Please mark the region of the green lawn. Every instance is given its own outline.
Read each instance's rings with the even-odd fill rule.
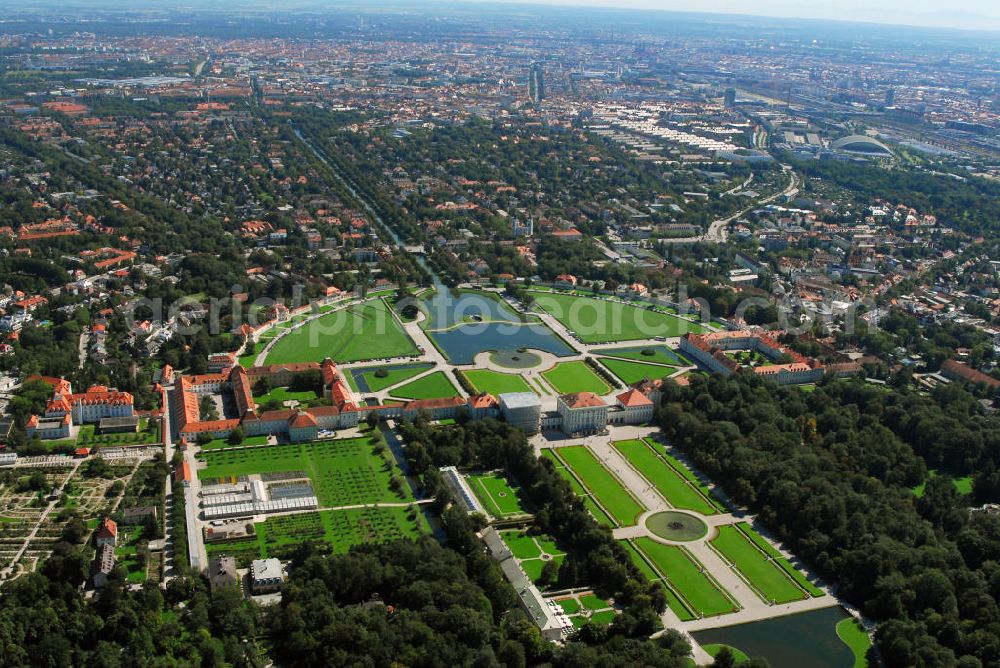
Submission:
[[[144,530],[142,526],[123,527],[119,534],[119,541],[115,548],[116,560],[125,568],[127,575],[127,581],[132,584],[141,584],[146,581],[147,567],[147,561],[138,557],[138,544],[142,541]]]
[[[588,622],[600,624],[610,624],[618,613],[610,606],[609,602],[593,594],[576,594],[568,597],[556,599],[556,601],[577,628]]]
[[[428,375],[400,386],[390,391],[391,396],[404,399],[421,399],[442,398],[459,396],[459,393],[443,371],[437,371]]]
[[[708,499],[719,512],[727,512],[730,510],[723,503],[714,496],[708,486],[699,480],[697,476],[680,461],[669,453],[660,445],[649,439],[644,439],[648,445],[654,449],[658,454],[666,460],[668,464],[686,480],[698,489],[704,497]]]
[[[245,368],[253,367],[256,359],[256,358],[263,346],[263,342],[254,347],[253,352],[241,355],[238,359],[239,365]]]
[[[619,348],[608,348],[592,351],[594,354],[643,362],[673,366],[689,366],[687,360],[677,352],[664,345],[654,345],[656,346]]]
[[[569,468],[575,473],[594,496],[596,500],[612,517],[619,526],[633,526],[644,509],[627,490],[603,465],[591,451],[582,445],[559,448],[558,455]]]
[[[580,603],[574,598],[565,598],[563,599],[558,599],[557,602],[566,614],[569,615],[576,614],[580,609]]]
[[[507,530],[501,532],[501,536],[513,555],[520,560],[538,559],[542,553],[542,549],[536,542],[533,536],[521,530]]]
[[[583,343],[593,343],[651,339],[658,336],[673,337],[688,333],[702,333],[703,327],[672,315],[618,302],[558,293],[532,293],[537,307],[547,311],[571,331],[575,332]]]
[[[557,363],[553,368],[541,373],[547,381],[559,394],[565,394],[588,391],[600,395],[608,394],[613,389],[582,360]]]
[[[256,536],[245,539],[205,544],[209,557],[226,555],[236,557],[241,567],[247,566],[252,559],[268,557],[289,558],[301,543],[309,541],[328,543],[334,552],[341,553],[358,544],[388,542],[405,538],[414,539],[420,535],[430,533],[430,527],[424,515],[418,508],[396,507],[331,510],[270,517],[265,521],[255,524]]]
[[[247,446],[258,446],[267,445],[268,435],[255,435],[253,436],[246,436],[240,446],[234,446],[229,443],[227,439],[215,439],[200,447],[202,451],[224,448],[240,447]]]
[[[790,577],[780,566],[772,561],[743,533],[736,526],[718,526],[718,536],[709,542],[750,582],[766,602],[786,603],[803,599],[809,597]]]
[[[731,646],[723,644],[708,644],[702,646],[702,649],[712,657],[714,658],[724,647],[729,649],[732,654],[736,664],[740,664],[749,661],[749,657],[743,651]]]
[[[609,609],[593,613],[589,620],[591,623],[607,625],[612,623],[618,613],[614,609]]]
[[[808,580],[803,573],[798,570],[773,546],[757,532],[747,522],[739,522],[736,526],[756,545],[762,550],[789,575],[795,580],[797,584],[808,592],[812,597],[819,597],[824,595],[823,591]]]
[[[626,384],[631,384],[644,379],[657,379],[671,375],[677,370],[673,367],[664,366],[633,361],[608,358],[599,358],[600,363]]]
[[[485,509],[494,517],[499,518],[525,514],[517,493],[511,485],[502,475],[494,474],[468,476],[467,481],[471,489]]]
[[[236,450],[210,451],[202,455],[208,466],[198,471],[199,478],[204,480],[231,479],[237,476],[259,473],[301,471],[310,478],[321,507],[334,507],[365,503],[408,501],[412,499],[408,487],[404,485],[402,495],[389,489],[390,478],[400,475],[390,455],[378,453],[368,438],[356,438]]]
[[[431,365],[427,364],[417,364],[391,368],[382,368],[387,374],[380,378],[378,374],[380,369],[365,370],[359,374],[367,384],[370,392],[377,392],[388,387],[398,384],[429,369]]]
[[[689,605],[680,598],[657,571],[651,565],[648,558],[640,553],[638,549],[629,541],[625,540],[619,541],[629,555],[631,560],[649,582],[659,582],[664,588],[668,605],[681,621],[690,621],[695,619],[696,615]]]
[[[380,299],[326,314],[286,334],[271,350],[266,359],[266,364],[277,364],[318,361],[328,357],[339,363],[415,355],[419,352],[415,345]]]
[[[292,400],[302,403],[308,402],[316,400],[319,396],[316,392],[311,390],[299,391],[292,391],[285,387],[277,387],[262,395],[254,395],[255,402],[262,405],[274,402],[281,403]]]
[[[972,479],[970,475],[965,477],[953,478],[953,483],[959,494],[970,494],[972,491]],[[926,481],[910,489],[918,498],[923,497],[926,483]],[[929,469],[928,474],[929,478],[939,475],[938,471],[934,469]]]
[[[97,434],[97,423],[84,424],[80,426],[75,445],[82,447],[129,445],[148,444],[160,443],[160,431],[158,426],[151,426],[148,418],[140,418],[138,432],[134,433],[127,432],[121,433]]]
[[[553,539],[546,535],[530,535],[526,530],[504,530],[500,534],[502,538],[529,578],[538,585],[541,578],[542,570],[550,560],[560,565],[565,557],[565,552],[559,549]]]
[[[616,526],[616,522],[597,504],[592,495],[580,482],[564,463],[555,453],[553,449],[546,449],[542,451],[542,456],[548,459],[554,463],[557,471],[564,479],[568,481],[575,494],[580,497],[588,511],[598,522],[612,527]]]
[[[584,608],[593,611],[601,610],[610,607],[610,605],[608,601],[593,594],[586,594],[579,597],[580,602]]]
[[[851,617],[841,620],[836,626],[837,636],[850,648],[854,656],[853,668],[864,668],[868,667],[867,654],[872,645],[871,639],[867,633],[856,619]]]
[[[691,510],[706,515],[716,514],[716,509],[710,501],[704,497],[697,487],[687,480],[646,442],[638,439],[613,442],[613,447],[658,490],[661,495],[675,508]]]
[[[640,537],[635,540],[636,547],[649,558],[658,573],[687,603],[697,613],[707,616],[712,616],[737,611],[737,606],[715,582],[707,576],[702,565],[698,563],[688,551],[681,547],[663,544],[646,537]]]
[[[461,372],[478,392],[485,392],[495,396],[503,393],[522,392],[530,392],[534,391],[520,375],[503,373],[482,369],[474,369]]]

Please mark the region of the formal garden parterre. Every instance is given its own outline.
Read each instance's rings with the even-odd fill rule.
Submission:
[[[659,337],[677,337],[687,333],[700,333],[705,331],[701,325],[668,313],[646,306],[642,307],[617,301],[551,292],[532,292],[535,306],[547,312],[578,337],[580,341],[587,344],[636,340],[647,340]]]
[[[293,329],[279,339],[267,355],[266,364],[282,364],[314,361],[319,362],[328,357],[339,363],[344,363],[418,355],[419,351],[385,303],[380,299],[330,312]]]
[[[306,443],[212,451],[201,453],[207,467],[198,470],[198,476],[204,481],[226,481],[253,474],[302,471],[310,478],[321,507],[335,507],[356,504],[405,501],[412,499],[406,485],[391,482],[401,475],[384,444],[378,444],[370,437]]]
[[[592,392],[599,395],[608,394],[612,388],[584,362],[580,360],[560,362],[550,369],[545,371],[541,374],[550,385],[560,394],[567,394],[581,392]]]

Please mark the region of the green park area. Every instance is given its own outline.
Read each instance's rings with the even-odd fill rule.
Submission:
[[[383,502],[401,502],[411,500],[408,488],[402,481],[399,472],[384,445],[378,445],[368,438],[355,438],[234,450],[209,451],[201,455],[208,466],[198,471],[199,478],[205,481],[231,481],[238,476],[257,474],[301,472],[310,479],[321,506],[330,507]]]
[[[577,360],[576,361],[560,362],[550,369],[541,373],[547,381],[559,394],[566,394],[580,392],[592,392],[599,395],[608,394],[612,388],[583,361]]]
[[[631,384],[646,379],[657,379],[666,377],[674,373],[677,369],[668,366],[609,358],[599,358],[600,363],[624,383]]]
[[[607,348],[591,351],[595,354],[610,357],[671,366],[691,366],[690,362],[681,354],[665,345],[654,345],[650,346],[617,348]]]
[[[361,391],[376,392],[403,382],[429,369],[432,365],[426,364],[416,364],[412,365],[392,366],[360,370],[354,369],[351,374],[354,388]],[[367,387],[367,390],[361,390],[355,379],[359,376]]]
[[[119,530],[117,543],[115,547],[115,556],[117,561],[126,571],[128,584],[143,584],[147,578],[147,559],[140,553],[140,543],[150,540],[148,536],[144,536],[146,529],[141,525],[123,527]]]
[[[513,485],[501,474],[492,473],[490,474],[470,475],[467,479],[468,484],[481,504],[492,517],[501,518],[524,515],[526,512]]]
[[[155,444],[160,442],[160,431],[159,426],[150,423],[149,418],[139,418],[138,432],[126,432],[101,434],[97,433],[97,424],[84,424],[80,426],[76,442],[76,446],[83,447]]]
[[[556,454],[554,449],[543,449],[542,457],[552,462],[556,470],[570,485],[575,494],[580,497],[584,505],[590,513],[599,523],[613,527],[617,525],[605,510],[598,505],[593,496],[582,484],[576,476]]]
[[[335,553],[344,553],[354,545],[370,543],[384,543],[406,538],[414,539],[420,535],[430,533],[430,528],[425,516],[417,506],[371,507],[321,511],[268,517],[265,521],[254,524],[255,534],[246,538],[205,544],[209,556],[234,556],[242,567],[248,566],[253,559],[271,557],[289,559],[298,546],[306,542],[327,543]]]
[[[532,292],[536,305],[553,316],[584,343],[596,343],[652,339],[656,337],[675,337],[687,333],[701,333],[704,329],[699,325],[664,312],[610,300],[547,292]]]
[[[630,526],[636,524],[638,518],[644,511],[643,507],[585,445],[577,445],[560,448],[555,453],[576,476],[588,491],[592,494],[595,501],[609,514],[618,526]]]
[[[503,373],[485,369],[472,369],[461,372],[477,392],[485,392],[496,396],[503,393],[534,391],[520,375]]]
[[[525,530],[503,530],[500,535],[520,564],[526,575],[536,584],[543,587],[554,584],[558,568],[565,557],[565,551],[558,548],[555,541],[550,536],[543,534],[534,535]],[[542,572],[550,562],[556,565],[549,568],[548,574]]]
[[[702,491],[696,478],[692,475],[694,482],[686,477],[669,461],[644,440],[633,439],[613,442],[613,446],[647,481],[651,483],[669,504],[675,508],[690,510],[706,515],[713,515],[718,511],[710,499]],[[691,474],[681,463],[674,460],[686,473]]]
[[[951,479],[957,492],[964,495],[972,492],[972,476],[966,476]],[[926,481],[914,487],[910,490],[919,498],[924,496],[926,485]],[[928,470],[928,480],[939,475],[938,471],[934,469]]]
[[[709,542],[751,585],[758,594],[765,602],[784,603],[801,600],[809,596],[780,565],[776,564],[765,552],[740,529],[732,525],[718,526],[718,535]]]
[[[300,327],[291,330],[276,343],[267,356],[266,364],[280,364],[319,361],[329,357],[338,363],[416,355],[419,351],[382,300],[374,300],[345,309],[330,312]]]
[[[75,445],[83,447],[144,444],[155,443],[159,442],[159,427],[150,423],[149,418],[140,418],[137,432],[127,432],[99,434],[95,423],[84,424],[80,426],[76,440],[70,439],[65,439],[57,441],[47,441],[48,444],[69,445]]]
[[[254,400],[259,406],[274,405],[283,405],[287,401],[295,401],[301,404],[305,404],[317,400],[319,396],[316,391],[310,390],[293,391],[286,387],[276,387],[265,393],[261,394],[254,394]]]
[[[821,597],[826,593],[811,582],[802,572],[797,569],[772,545],[746,522],[739,522],[735,526],[759,548],[778,566],[788,574],[796,583],[813,597]]]
[[[709,576],[704,566],[687,550],[682,547],[663,544],[646,537],[640,537],[631,542],[634,549],[629,551],[634,561],[637,557],[646,563],[639,567],[652,580],[662,582],[672,594],[668,599],[668,604],[682,620],[730,613],[738,610],[738,606],[713,578]]]
[[[579,627],[588,622],[600,624],[610,624],[614,619],[617,613],[610,601],[602,598],[593,593],[582,592],[555,599],[558,604],[569,618],[575,627]]]
[[[422,399],[443,398],[459,396],[459,393],[447,376],[444,371],[437,371],[397,387],[389,393],[394,397],[404,399]]]
[[[231,444],[228,439],[224,438],[213,439],[213,440],[200,446],[202,451],[213,450],[224,448],[256,446],[263,446],[268,444],[268,435],[255,435],[253,436],[246,436],[238,446]]]
[[[837,635],[851,650],[854,656],[853,668],[865,668],[869,665],[867,659],[867,654],[872,645],[871,639],[858,620],[851,616],[840,621],[836,626]]]
[[[749,661],[748,655],[739,649],[725,644],[714,643],[701,646],[703,650],[712,657],[715,658],[724,648],[728,648],[733,657],[735,664],[741,664]]]

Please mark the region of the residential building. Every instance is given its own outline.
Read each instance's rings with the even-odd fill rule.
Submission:
[[[95,543],[98,548],[104,545],[110,545],[113,549],[117,543],[117,523],[113,520],[109,518],[105,518],[98,527],[95,533]]]
[[[209,581],[210,589],[214,592],[223,587],[233,587],[238,586],[239,581],[236,566],[236,558],[227,556],[211,558],[208,561],[207,574]]]
[[[93,583],[94,587],[98,589],[102,588],[107,585],[108,580],[114,569],[115,563],[115,549],[113,544],[100,544],[97,549],[94,562]]]
[[[279,591],[286,578],[285,572],[280,560],[273,558],[253,560],[250,571],[252,592],[256,595],[271,593]]]

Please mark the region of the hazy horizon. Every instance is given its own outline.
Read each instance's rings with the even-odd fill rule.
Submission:
[[[876,0],[870,3],[863,0],[836,0],[820,5],[806,4],[793,0],[703,0],[695,4],[689,0],[471,0],[475,2],[493,3],[547,5],[567,7],[582,7],[653,10],[710,14],[725,14],[767,17],[864,22],[905,27],[944,28],[984,31],[1000,31],[1000,3],[990,6],[978,0],[951,0],[945,10],[938,0]]]

